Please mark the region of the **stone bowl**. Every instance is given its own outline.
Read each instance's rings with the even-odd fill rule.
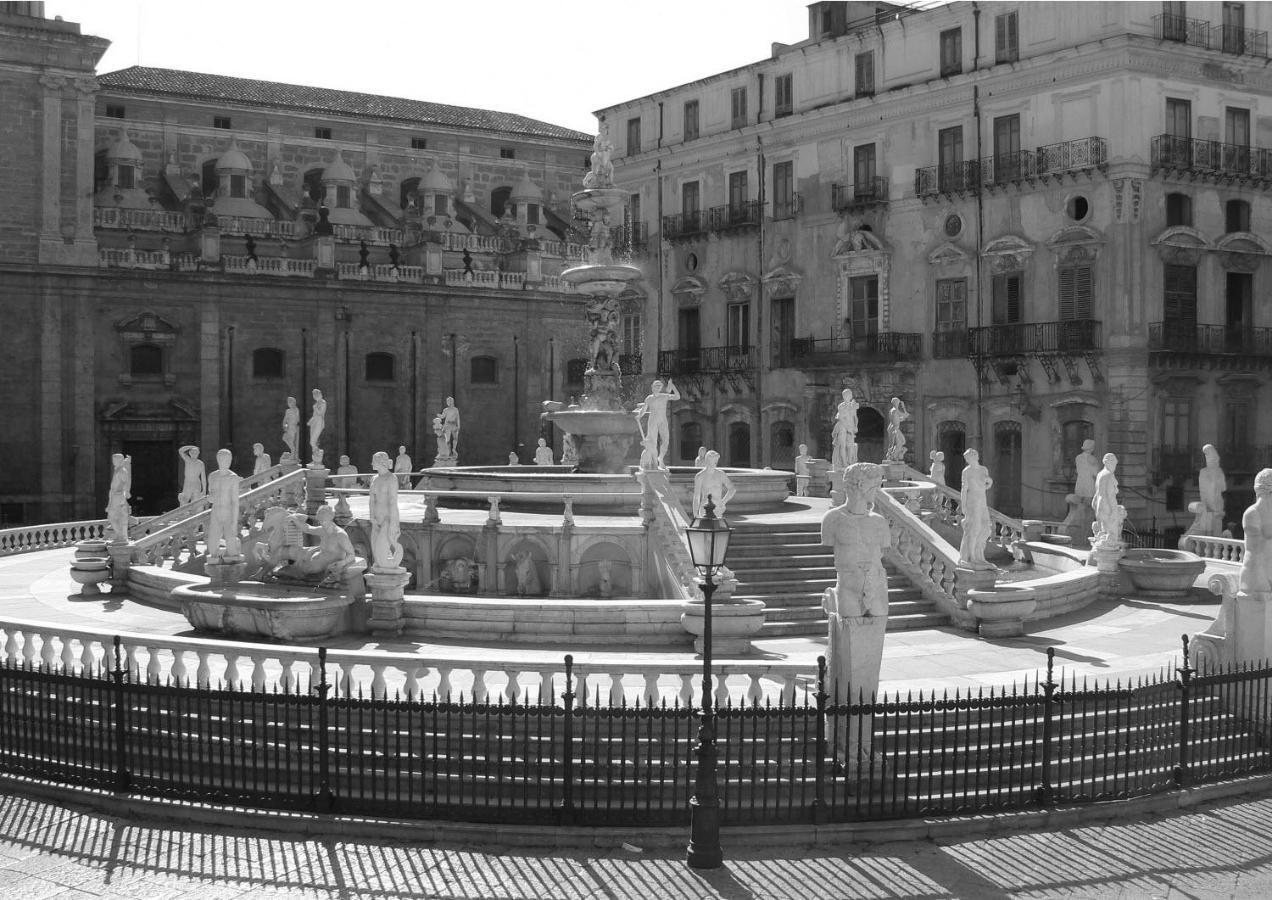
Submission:
[[[81,594],[95,594],[100,592],[99,585],[111,577],[110,561],[109,557],[78,556],[78,552],[71,564],[70,575],[75,582],[81,585]]]
[[[1161,548],[1140,548],[1126,551],[1118,563],[1118,568],[1128,577],[1138,594],[1157,599],[1182,599],[1187,597],[1196,579],[1205,570],[1205,561],[1196,555],[1186,551]]]
[[[990,587],[972,589],[967,592],[967,608],[977,622],[978,631],[982,637],[994,637],[1017,636],[1024,633],[1024,619],[1036,612],[1037,598],[1033,588],[1006,584],[996,584]]]
[[[713,654],[746,654],[752,652],[751,637],[763,627],[765,603],[757,599],[719,601],[712,599],[712,634]],[[705,622],[705,607],[703,601],[694,600],[684,603],[681,624],[695,639],[695,649],[701,654]]]

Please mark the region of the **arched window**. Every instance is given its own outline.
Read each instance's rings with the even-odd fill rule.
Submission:
[[[689,421],[681,424],[679,432],[679,459],[683,462],[692,463],[696,457],[699,448],[702,444],[702,428],[698,422]]]
[[[1166,210],[1167,226],[1181,226],[1192,227],[1193,222],[1191,198],[1187,194],[1177,193],[1166,194]]]
[[[770,427],[770,464],[777,469],[794,469],[795,449],[794,426],[791,421],[781,420],[772,423]]]
[[[1251,207],[1248,201],[1234,199],[1226,202],[1225,207],[1225,229],[1226,233],[1250,231],[1251,221]]]
[[[134,344],[130,349],[129,370],[131,375],[135,377],[160,376],[164,374],[162,349],[158,345],[149,343]]]
[[[503,215],[511,193],[512,188],[509,185],[493,189],[490,196],[490,205],[491,213],[497,218]]]
[[[284,378],[284,352],[277,348],[258,348],[253,351],[252,358],[253,377],[260,378]]]
[[[472,384],[495,384],[498,380],[498,371],[496,358],[489,356],[479,356],[472,358],[470,365],[470,380]]]
[[[315,168],[304,172],[303,181],[305,192],[314,203],[321,204],[324,197],[324,191],[322,183],[323,168]]]
[[[395,377],[395,360],[392,354],[385,352],[373,352],[367,354],[365,358],[365,380],[370,381],[393,381]]]
[[[399,191],[400,204],[400,208],[405,209],[408,207],[411,197],[417,192],[420,180],[419,176],[405,180],[401,183]]]

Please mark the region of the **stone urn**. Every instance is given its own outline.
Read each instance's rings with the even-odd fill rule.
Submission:
[[[99,585],[111,578],[111,565],[109,556],[80,556],[78,552],[72,561],[70,572],[72,579],[81,586],[80,595],[91,595],[100,593]]]
[[[1158,548],[1128,549],[1118,563],[1118,569],[1129,578],[1136,592],[1153,599],[1183,599],[1187,597],[1196,579],[1205,570],[1205,561],[1200,557],[1187,551]]]
[[[978,633],[983,637],[1001,637],[1022,635],[1024,631],[1024,620],[1035,612],[1038,600],[1032,589],[1004,584],[997,584],[992,586],[967,590],[967,609],[975,619]]]
[[[722,592],[719,588],[713,597],[712,608],[712,639],[713,655],[748,654],[752,652],[751,637],[760,630],[764,622],[765,602],[755,599],[731,599],[732,587],[726,598],[722,598]],[[694,636],[694,645],[697,652],[702,654],[705,619],[703,600],[693,600],[684,604],[681,623],[687,632]]]

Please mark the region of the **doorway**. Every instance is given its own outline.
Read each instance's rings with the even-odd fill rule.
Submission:
[[[1014,517],[1020,517],[1022,513],[1021,502],[1022,439],[1020,423],[1008,421],[994,424],[994,439],[995,459],[992,471],[994,481],[992,506],[1001,512]]]
[[[730,425],[728,430],[729,466],[740,467],[751,467],[751,430],[749,424],[742,422],[735,422]]]
[[[938,425],[937,449],[943,453],[946,467],[946,482],[949,487],[957,491],[961,491],[961,476],[964,465],[963,454],[966,449],[966,435],[961,422],[947,421]]]
[[[885,440],[886,424],[882,415],[877,410],[863,405],[858,411],[857,452],[857,460],[873,462],[882,460],[885,452]]]
[[[178,489],[178,468],[177,447],[174,441],[126,441],[122,445],[122,453],[131,457],[132,471],[132,483],[130,504],[134,516],[153,516],[175,508]]]

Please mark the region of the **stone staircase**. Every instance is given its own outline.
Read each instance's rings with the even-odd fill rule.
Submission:
[[[763,638],[825,634],[828,622],[821,606],[823,589],[833,586],[836,580],[832,550],[820,543],[820,524],[815,522],[782,524],[735,524],[727,562],[739,581],[734,597],[763,600],[766,604],[765,623],[758,637]],[[950,621],[907,578],[885,563],[888,573],[889,595],[888,631],[948,625]]]

